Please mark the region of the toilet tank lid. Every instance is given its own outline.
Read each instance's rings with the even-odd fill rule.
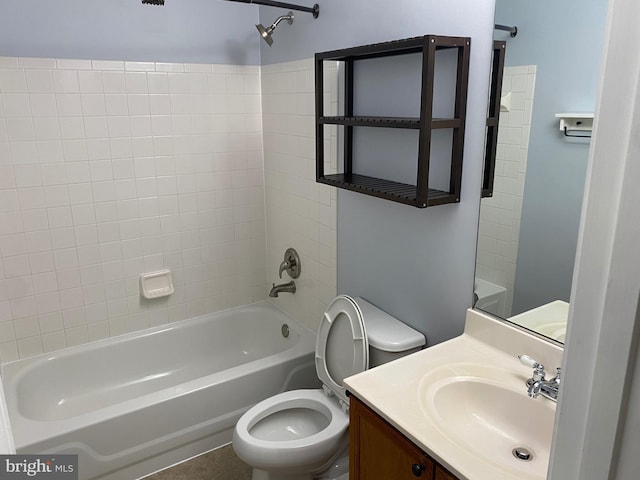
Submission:
[[[425,336],[419,332],[378,308],[360,297],[355,297],[353,300],[357,303],[362,312],[366,332],[370,347],[374,347],[381,351],[392,352],[400,352],[424,346],[426,342]]]

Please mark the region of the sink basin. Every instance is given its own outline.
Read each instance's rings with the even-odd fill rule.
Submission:
[[[515,371],[481,368],[471,365],[463,365],[426,374],[421,383],[421,407],[426,416],[444,435],[471,454],[479,456],[501,469],[506,469],[518,475],[545,478],[548,465],[556,404],[541,397],[534,399],[527,397],[525,384],[525,376]],[[531,455],[528,460],[516,458],[513,449],[517,449],[521,456]]]
[[[567,326],[566,322],[555,322],[551,323],[542,324],[532,329],[541,334],[549,337],[561,342],[565,342],[566,338],[566,330]]]

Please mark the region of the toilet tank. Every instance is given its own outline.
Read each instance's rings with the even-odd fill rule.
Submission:
[[[424,335],[366,301],[359,296],[353,299],[358,305],[362,313],[369,346],[369,369],[415,352],[423,348],[426,343]]]

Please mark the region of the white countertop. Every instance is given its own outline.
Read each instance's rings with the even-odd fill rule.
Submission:
[[[517,354],[528,354],[545,364],[553,367],[561,365],[562,348],[519,329],[476,311],[468,310],[464,334],[451,340],[345,379],[348,390],[364,402],[427,453],[462,480],[543,480],[545,476],[527,474],[520,471],[498,468],[489,460],[465,450],[426,414],[423,383],[425,374],[437,368],[456,368],[461,365],[485,365],[508,368],[511,372],[518,371],[518,378],[508,379],[516,383],[511,387],[525,390],[524,381],[531,376],[531,369],[520,365]],[[540,397],[536,401],[551,402]]]
[[[557,300],[511,317],[507,320],[532,330],[561,342],[565,341],[567,323],[568,319],[569,303],[559,300]]]

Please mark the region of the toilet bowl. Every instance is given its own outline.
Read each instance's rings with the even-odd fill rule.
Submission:
[[[253,480],[309,480],[315,478],[345,478],[348,467],[339,464],[339,459],[345,458],[348,447],[348,400],[342,379],[377,365],[420,349],[426,344],[423,335],[360,298],[355,299],[342,295],[335,298],[324,313],[319,327],[316,348],[316,370],[323,385],[322,389],[288,391],[269,398],[255,405],[240,418],[234,430],[233,447],[238,457],[254,468]]]
[[[322,390],[314,390],[298,390],[281,393],[261,402],[245,413],[238,422],[234,435],[233,444],[237,454],[247,463],[257,469],[290,474],[304,474],[323,470],[345,441],[349,423],[348,415],[340,407],[337,402],[328,401],[326,396]]]

